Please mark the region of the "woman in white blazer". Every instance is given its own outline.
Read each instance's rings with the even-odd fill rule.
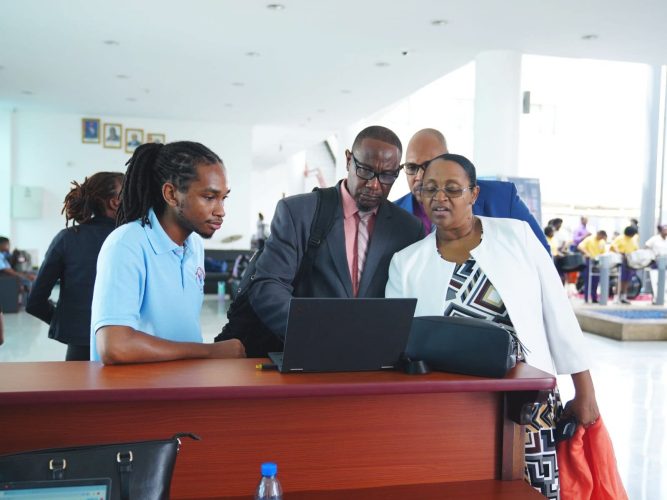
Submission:
[[[588,368],[584,338],[551,259],[526,223],[518,220],[473,216],[472,207],[479,193],[474,165],[463,156],[451,154],[444,154],[430,161],[424,174],[422,189],[422,203],[435,228],[429,236],[395,254],[391,262],[385,297],[416,297],[418,301],[415,316],[441,315],[477,317],[498,323],[517,336],[523,346],[519,354],[530,364],[547,372],[572,374],[576,395],[567,411],[575,414],[579,423],[587,426],[596,421],[599,415],[592,381]],[[550,413],[536,409],[534,426],[527,426],[527,431],[534,434],[526,441],[532,443],[531,452],[526,454],[527,479],[548,498],[558,498],[557,473],[548,478],[542,477],[541,465],[546,461],[555,461],[555,449],[535,450],[535,441],[550,441],[539,437],[553,432],[554,421],[562,406],[556,391],[549,400]]]

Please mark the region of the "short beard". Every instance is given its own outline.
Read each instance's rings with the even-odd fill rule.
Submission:
[[[194,232],[204,239],[209,239],[213,237],[213,233],[209,234],[204,234],[186,217],[183,212],[183,204],[179,203],[177,207],[176,213],[176,217],[179,224],[184,229],[190,233]]]

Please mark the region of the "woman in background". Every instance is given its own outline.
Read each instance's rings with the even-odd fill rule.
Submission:
[[[66,228],[59,232],[50,244],[27,301],[26,311],[49,324],[49,337],[68,345],[66,361],[89,360],[91,306],[98,254],[105,239],[114,230],[116,213],[120,202],[119,196],[124,174],[115,172],[99,172],[86,179],[82,184],[72,181],[73,186],[65,198],[62,212],[66,217]],[[53,287],[60,280],[60,292],[57,304],[49,300]],[[68,227],[71,220],[73,227]]]

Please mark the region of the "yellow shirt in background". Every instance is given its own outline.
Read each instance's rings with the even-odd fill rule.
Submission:
[[[605,253],[606,247],[606,241],[602,239],[597,240],[596,235],[589,235],[583,240],[581,242],[578,246],[579,249],[588,256],[593,258]]]
[[[549,245],[551,253],[551,255],[555,257],[560,255],[559,248],[559,242],[560,241],[553,237],[546,237],[546,239]]]
[[[620,235],[614,239],[611,244],[611,249],[619,253],[626,254],[630,253],[639,249],[638,242],[634,236],[630,237],[624,235]]]

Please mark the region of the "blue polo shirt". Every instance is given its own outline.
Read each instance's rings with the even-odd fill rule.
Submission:
[[[201,238],[193,232],[185,241],[184,246],[178,246],[165,232],[151,208],[149,214],[150,225],[143,226],[137,221],[125,224],[113,231],[106,239],[100,251],[97,263],[97,274],[94,289],[91,316],[91,360],[99,362],[94,333],[102,327],[111,325],[128,326],[145,333],[172,341],[202,342],[200,319],[204,285],[204,253]]]

